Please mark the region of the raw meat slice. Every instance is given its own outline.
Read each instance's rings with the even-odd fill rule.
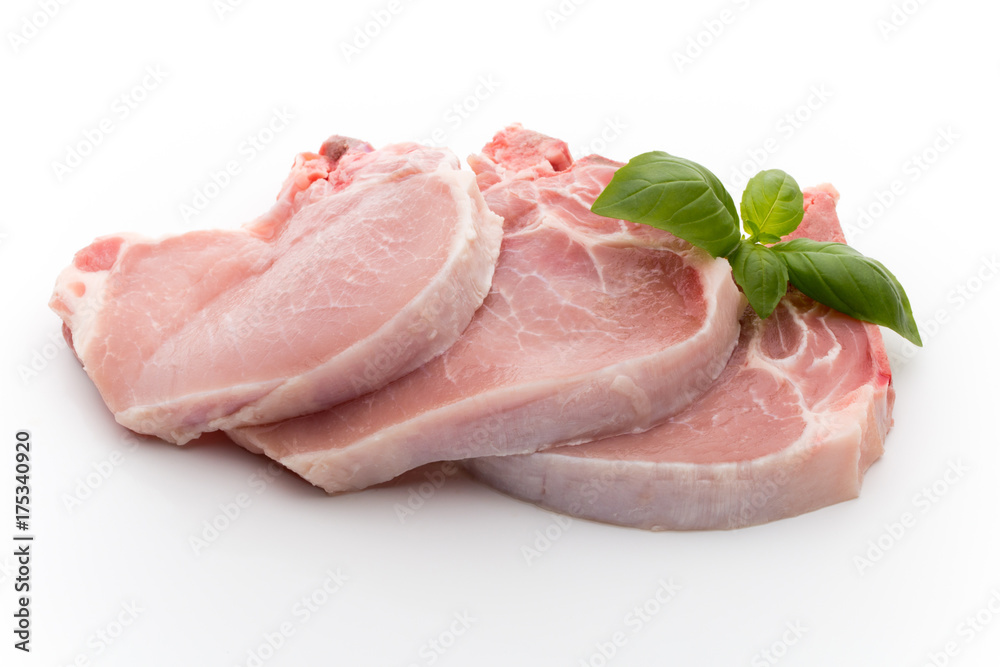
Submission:
[[[593,155],[573,163],[564,143],[513,125],[500,133],[481,155],[470,159],[489,206],[505,218],[503,246],[490,294],[459,341],[443,355],[384,389],[327,411],[274,425],[231,430],[228,434],[250,450],[265,453],[330,493],[360,489],[389,479],[427,462],[495,454],[525,453],[555,444],[590,441],[596,437],[648,428],[680,409],[704,391],[723,368],[736,342],[743,300],[730,277],[729,265],[660,230],[593,215],[588,208],[620,164]]]
[[[391,145],[375,152],[367,143],[334,136],[317,153],[300,153],[271,211],[241,229],[192,232],[155,241],[126,234],[101,238],[79,252],[59,277],[50,306],[63,318],[67,337],[116,419],[128,428],[182,444],[206,431],[280,420],[323,409],[383,386],[440,354],[458,339],[489,290],[502,236],[502,220],[487,208],[474,178],[450,151],[409,144]]]
[[[560,447],[531,455],[482,458],[465,463],[475,476],[509,495],[561,512],[611,523],[651,529],[710,529],[743,527],[792,516],[858,496],[864,471],[882,454],[894,400],[890,371],[879,328],[840,314],[791,289],[768,320],[759,320],[749,308],[744,314],[739,344],[724,372],[704,396],[665,423],[644,433],[610,438],[574,447]],[[836,192],[829,187],[805,191],[805,220],[793,236],[844,242],[835,210]]]

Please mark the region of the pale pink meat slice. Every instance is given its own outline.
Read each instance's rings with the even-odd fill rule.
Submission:
[[[441,356],[381,390],[321,413],[272,425],[234,429],[228,435],[252,451],[263,452],[330,493],[365,488],[432,461],[531,452],[549,446],[649,428],[698,397],[723,368],[736,342],[744,302],[731,280],[728,265],[660,230],[593,215],[588,208],[620,164],[593,156],[573,162],[564,143],[514,125],[498,134],[481,155],[470,158],[489,207],[505,218],[503,245],[490,294],[458,342]]]
[[[271,211],[241,229],[200,231],[154,240],[126,234],[104,237],[79,252],[58,280],[50,306],[63,318],[67,338],[117,420],[129,428],[181,444],[207,431],[279,420],[321,410],[385,385],[433,358],[454,343],[488,293],[502,236],[502,220],[487,208],[471,171],[463,171],[452,152],[408,143],[375,150],[361,141],[333,137],[316,153],[300,153]]]
[[[465,463],[475,476],[505,493],[559,512],[610,523],[652,529],[709,529],[742,527],[793,516],[858,496],[865,470],[880,456],[890,424],[894,397],[889,366],[879,327],[844,316],[791,289],[769,319],[762,321],[748,308],[743,317],[739,344],[723,373],[703,397],[665,423],[643,433],[613,437],[574,447],[559,447],[531,455],[481,458]],[[794,236],[844,242],[835,210],[836,192],[827,186],[805,191],[806,217]]]

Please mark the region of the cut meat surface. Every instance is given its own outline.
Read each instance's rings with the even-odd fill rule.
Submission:
[[[708,529],[741,527],[792,516],[858,496],[864,471],[880,456],[891,419],[894,396],[889,367],[879,328],[840,314],[791,289],[768,320],[761,321],[749,308],[743,315],[739,344],[724,372],[703,397],[665,423],[644,433],[613,437],[574,447],[560,447],[530,455],[482,458],[466,463],[473,475],[508,494],[560,512],[611,523],[653,529]],[[844,241],[835,210],[836,192],[830,187],[805,191],[805,218],[794,235],[822,241]]]
[[[300,153],[271,211],[241,229],[192,232],[155,241],[128,234],[103,237],[79,252],[58,279],[50,305],[62,317],[67,338],[117,420],[126,427],[182,444],[204,432],[289,418],[330,407],[385,385],[438,355],[456,341],[489,291],[502,236],[502,220],[487,208],[471,172],[461,170],[457,158],[447,150],[402,143],[377,150],[357,140],[334,136],[316,153]]]
[[[491,291],[461,339],[444,354],[383,389],[324,412],[276,424],[230,430],[230,436],[252,451],[263,452],[330,493],[362,489],[432,461],[529,452],[557,444],[585,442],[597,437],[646,429],[682,408],[705,391],[724,366],[735,345],[744,301],[732,281],[727,262],[716,259],[661,230],[593,215],[588,208],[621,164],[593,156],[573,162],[563,142],[511,125],[470,161],[490,208],[505,218],[503,244]]]

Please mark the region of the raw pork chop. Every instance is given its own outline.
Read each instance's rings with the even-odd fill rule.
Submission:
[[[272,211],[239,230],[198,231],[154,241],[129,234],[104,237],[77,253],[72,264],[60,276],[50,305],[63,318],[68,339],[117,420],[126,427],[181,444],[206,431],[274,421],[323,409],[378,388],[410,371],[447,349],[466,327],[489,289],[502,235],[502,220],[487,209],[471,172],[463,171],[452,152],[407,143],[376,150],[357,140],[333,137],[317,153],[300,153]]]
[[[479,157],[470,158],[489,207],[505,218],[503,246],[490,294],[459,341],[443,355],[382,390],[326,412],[277,424],[229,431],[231,436],[250,450],[267,454],[330,493],[364,488],[431,461],[531,452],[553,444],[589,441],[597,437],[648,428],[698,397],[724,367],[738,336],[738,318],[744,303],[733,283],[726,260],[716,260],[664,231],[593,215],[588,208],[620,164],[592,156],[573,163],[565,143],[513,126],[501,132]]]
[[[508,494],[565,513],[611,523],[653,529],[700,529],[741,527],[792,516],[858,496],[864,472],[882,453],[894,398],[889,367],[879,328],[840,314],[791,289],[769,319],[762,321],[748,308],[743,317],[739,344],[723,374],[703,397],[664,424],[640,434],[615,437],[575,447],[560,447],[532,455],[483,458],[466,463],[476,476]],[[836,191],[828,187],[805,191],[806,216],[796,235],[823,241],[844,241],[835,212]]]

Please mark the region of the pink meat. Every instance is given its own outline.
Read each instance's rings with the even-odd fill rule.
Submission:
[[[483,458],[467,462],[467,467],[482,480],[508,494],[560,512],[611,523],[657,530],[736,528],[792,516],[858,496],[865,470],[880,456],[891,419],[894,396],[889,367],[879,328],[840,314],[791,289],[768,320],[759,320],[749,308],[743,315],[739,344],[723,373],[703,397],[665,423],[643,433],[613,437],[574,447],[559,447],[531,455]],[[835,210],[836,192],[828,187],[805,191],[805,219],[794,236],[844,242]]]
[[[392,478],[424,463],[497,454],[523,453],[562,443],[585,442],[601,436],[646,429],[687,405],[707,388],[725,365],[738,336],[738,317],[744,302],[731,280],[727,262],[714,259],[663,231],[594,215],[588,208],[620,164],[593,156],[573,162],[564,143],[514,125],[500,133],[481,155],[470,159],[490,208],[505,218],[503,244],[491,291],[462,337],[449,351],[384,389],[324,412],[272,425],[230,430],[229,435],[250,450],[267,454],[330,493],[360,489]]]
[[[72,346],[118,421],[129,428],[181,444],[207,431],[275,421],[321,410],[385,385],[433,358],[453,344],[483,301],[490,285],[502,235],[502,220],[487,209],[471,172],[461,170],[457,158],[448,151],[401,143],[375,151],[363,142],[334,136],[316,153],[299,154],[273,209],[239,230],[197,231],[156,241],[125,234],[101,238],[79,252],[59,277],[50,306],[63,318]]]

